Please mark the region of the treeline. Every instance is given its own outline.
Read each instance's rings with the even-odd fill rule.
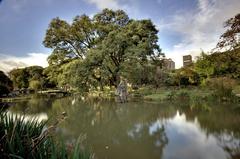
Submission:
[[[30,67],[15,69],[14,69],[9,72],[9,76],[10,78],[13,82],[13,88],[15,89],[28,88],[36,90],[41,89],[55,87],[55,86],[53,83],[49,82],[48,78],[44,72],[44,68],[40,66],[30,66]]]
[[[232,50],[223,52],[216,52],[209,54],[202,52],[201,55],[197,58],[196,62],[192,63],[190,66],[179,68],[181,69],[174,70],[170,72],[168,71],[163,72],[162,80],[164,85],[171,86],[186,86],[191,85],[195,86],[202,85],[206,85],[207,81],[213,78],[219,78],[223,77],[231,79],[235,79],[236,81],[240,81],[240,49],[236,49]]]
[[[20,68],[11,70],[7,76],[4,72],[0,71],[0,96],[7,96],[8,94],[9,93],[14,90],[29,89],[34,91],[43,89],[52,88],[56,87],[56,85],[49,80],[47,76],[44,72],[45,69],[43,67],[39,66],[29,66],[31,67]]]
[[[158,39],[158,31],[150,19],[140,20],[130,19],[124,11],[120,10],[113,11],[105,8],[103,11],[93,16],[92,18],[86,15],[76,16],[71,24],[58,18],[54,18],[50,23],[43,42],[44,46],[53,49],[52,53],[48,58],[49,67],[45,68],[38,66],[27,67],[10,71],[9,76],[12,82],[12,86],[7,87],[8,90],[25,88],[38,89],[43,89],[57,87],[63,87],[85,92],[98,89],[103,90],[105,86],[112,87],[116,87],[120,81],[120,77],[124,78],[133,86],[140,87],[143,85],[151,85],[157,88],[163,85],[170,86],[206,85],[211,79],[223,77],[235,80],[239,80],[240,76],[240,45],[238,36],[240,32],[240,13],[225,22],[226,32],[221,36],[218,44],[214,51],[208,54],[203,52],[198,58],[197,61],[190,66],[171,71],[166,69],[164,65],[164,55],[157,43]]]

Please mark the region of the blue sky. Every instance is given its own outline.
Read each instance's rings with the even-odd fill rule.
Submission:
[[[223,22],[239,12],[240,4],[240,0],[147,0],[149,1],[141,0],[67,0],[0,0],[0,70],[8,71],[15,67],[22,67],[32,65],[38,65],[47,66],[46,58],[51,53],[50,49],[45,48],[42,44],[47,27],[52,18],[59,17],[71,22],[74,17],[82,14],[93,15],[105,8],[118,9],[122,9],[126,11],[131,18],[140,19],[150,18],[159,30],[159,44],[166,56],[171,58],[176,62],[176,66],[179,67],[182,65],[182,55],[187,54],[198,55],[201,49],[208,51],[215,46],[220,35],[224,31],[223,26]]]

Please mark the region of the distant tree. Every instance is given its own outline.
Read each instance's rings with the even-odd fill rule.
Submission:
[[[40,66],[30,66],[30,67],[15,69],[11,70],[9,73],[10,78],[13,82],[14,89],[29,88],[31,88],[30,83],[31,81],[35,81],[35,84],[37,80],[40,85],[40,88],[45,88],[51,85],[47,78],[44,74],[44,72],[43,74],[44,68]]]
[[[214,59],[210,58],[212,57],[206,54],[207,53],[202,52],[200,56],[197,59],[196,63],[194,64],[194,68],[200,76],[200,77],[205,78],[209,78],[213,75],[214,75],[215,68],[214,63]]]
[[[209,54],[202,53],[198,58],[194,66],[195,71],[199,74],[202,79],[206,78],[210,78],[220,76],[227,76],[231,78],[238,79],[240,79],[240,48],[234,50],[222,52],[215,52],[211,54],[207,55]]]
[[[3,71],[0,71],[0,96],[5,95],[3,94],[8,94],[13,88],[13,84],[9,77],[6,75],[5,74]]]
[[[221,35],[220,40],[217,45],[217,48],[221,48],[219,49],[225,48],[229,48],[227,49],[231,50],[239,48],[240,44],[240,13],[234,17],[229,19],[225,22],[224,27],[228,29]]]
[[[14,89],[24,88],[28,88],[29,83],[28,82],[29,75],[26,69],[14,69],[10,71],[9,74],[10,78],[13,82]]]

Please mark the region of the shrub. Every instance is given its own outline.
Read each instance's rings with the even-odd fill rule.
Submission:
[[[168,101],[169,100],[171,101],[174,100],[176,97],[176,92],[174,91],[169,92],[166,96],[168,97],[166,97]]]
[[[180,91],[177,95],[178,99],[183,100],[189,100],[190,99],[190,95],[189,94],[187,91]]]
[[[30,88],[36,91],[37,89],[38,91],[41,87],[41,82],[37,80],[31,80],[29,83],[29,88]]]
[[[217,78],[213,78],[207,81],[207,82],[206,86],[211,87],[209,88],[213,90],[213,96],[220,98],[222,100],[229,99],[233,97],[233,89],[237,84],[236,80],[226,77],[219,77]]]

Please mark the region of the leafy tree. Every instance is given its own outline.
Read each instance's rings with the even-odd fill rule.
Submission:
[[[199,75],[200,75],[202,79],[206,78],[210,78],[220,76],[228,76],[231,78],[239,79],[240,77],[240,49],[236,49],[234,50],[223,52],[216,52],[208,55],[204,53],[202,53],[200,57],[197,60],[194,66],[196,66],[194,68]]]
[[[14,89],[24,88],[28,88],[29,83],[28,82],[29,75],[26,69],[14,69],[9,72],[10,78],[13,82]]]
[[[210,78],[214,73],[215,68],[214,65],[214,60],[210,57],[212,56],[207,55],[206,53],[202,52],[200,56],[197,59],[196,64],[195,62],[194,67],[195,69],[202,78]]]
[[[88,88],[98,86],[102,87],[105,85],[117,86],[120,76],[127,75],[134,70],[136,65],[137,65],[142,69],[140,65],[147,64],[150,59],[155,60],[162,55],[161,51],[157,43],[158,38],[157,35],[158,31],[157,30],[150,20],[137,20],[129,19],[126,13],[121,10],[113,11],[105,8],[102,12],[97,14],[92,19],[85,15],[75,17],[72,25],[58,18],[52,20],[46,33],[45,39],[43,43],[45,46],[53,49],[53,51],[49,58],[49,64],[50,64],[48,73],[52,76],[53,80],[60,84],[58,80],[62,81],[62,84],[66,84],[70,81],[83,80],[85,84]],[[68,75],[70,73],[74,73],[75,72],[80,77]],[[75,82],[74,86],[79,87],[81,84]],[[77,69],[68,71],[67,69]],[[74,78],[73,80],[69,79],[69,77]],[[58,74],[57,76],[53,74]]]
[[[32,88],[32,86],[30,86],[30,82],[33,81],[38,81],[39,85],[40,83],[40,88],[45,88],[51,86],[51,85],[47,78],[43,73],[44,69],[40,66],[30,66],[30,67],[15,69],[14,69],[9,72],[10,78],[13,82],[14,89],[29,88],[29,87]]]
[[[220,49],[228,47],[226,48],[229,48],[231,50],[239,48],[240,44],[239,46],[240,38],[239,40],[240,28],[240,13],[234,17],[229,19],[225,22],[224,27],[228,29],[221,35],[220,40],[217,45],[217,48],[221,48]]]

